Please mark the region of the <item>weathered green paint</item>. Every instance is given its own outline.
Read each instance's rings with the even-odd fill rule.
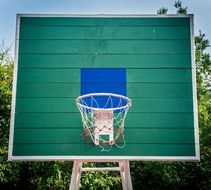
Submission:
[[[142,113],[138,112],[138,113],[129,112],[126,120],[126,124],[127,128],[170,128],[168,129],[176,128],[180,128],[184,129],[188,128],[192,129],[193,123],[193,114],[191,113],[148,113]],[[66,113],[52,113],[16,113],[16,129],[43,128],[47,129],[48,128],[59,128],[66,129],[73,128],[77,128],[81,129],[81,120],[80,116],[78,112],[72,113],[74,112]]]
[[[188,98],[192,97],[192,84],[190,83],[158,83],[152,82],[154,83],[144,83],[136,82],[138,83],[129,82],[127,84],[128,96],[132,98],[132,97],[153,98],[159,97],[160,98],[174,98],[172,97],[179,98]],[[34,82],[36,83],[28,82],[24,82],[22,83],[18,83],[18,87],[17,96],[19,98],[33,98],[45,98],[54,98],[52,97],[59,98],[66,98],[77,97],[80,90],[80,83],[75,83],[69,82],[71,83],[66,83],[52,82],[44,83]],[[114,84],[113,85],[118,87],[119,84],[118,82]],[[109,83],[105,83],[105,85],[110,85]],[[92,83],[89,85],[97,85]]]
[[[168,83],[187,82],[191,83],[191,69],[142,69],[136,68],[138,69],[127,69],[127,82],[150,82],[148,83],[154,82],[161,83],[159,82]],[[39,83],[48,82],[62,82],[67,83],[76,82],[80,82],[80,70],[78,69],[66,69],[62,68],[64,69],[20,69],[18,75],[19,75],[18,82],[41,82]],[[89,79],[89,82],[92,82],[92,79]]]
[[[85,27],[81,26],[76,27],[72,26],[46,26],[26,25],[22,25],[20,39],[28,40],[29,39],[37,39],[35,40],[41,39],[45,40],[46,39],[53,39],[57,40],[60,39],[65,40],[70,39],[68,40],[77,39],[83,40],[98,39],[131,39],[129,40],[138,39],[189,39],[190,30],[188,26],[172,26],[171,28],[168,26],[134,26],[132,29],[131,26],[123,26],[125,27],[117,26],[101,26],[103,27],[95,26],[89,26]]]
[[[123,16],[122,18],[106,18],[94,17],[96,18],[83,17],[79,18],[75,17],[67,18],[69,17],[42,17],[36,16],[38,17],[22,17],[20,23],[21,21],[21,25],[25,25],[46,26],[73,26],[77,27],[82,26],[122,26],[122,27],[129,26],[159,26],[170,26],[168,27],[175,26],[189,26],[190,24],[190,18],[160,18],[159,17],[155,18],[128,18]]]
[[[71,155],[76,156],[80,156],[83,151],[83,156],[88,156],[92,155],[101,156],[114,156],[112,155],[119,156],[126,155],[141,156],[139,155],[146,156],[153,156],[157,155],[162,156],[182,156],[186,155],[187,156],[191,156],[195,155],[195,148],[194,144],[186,144],[188,143],[180,144],[181,143],[175,144],[138,144],[128,144],[124,149],[117,148],[110,149],[112,150],[108,152],[103,152],[99,151],[99,147],[93,146],[94,145],[89,143],[77,144],[69,144],[71,143],[63,144],[35,144],[19,144],[15,143],[14,146],[14,150],[13,154],[17,156],[39,156],[41,155],[46,157],[50,155],[59,156],[64,155],[62,156],[67,156]]]
[[[60,128],[49,129],[51,130],[50,134],[48,130],[40,128],[39,129],[35,128],[31,129],[31,128],[27,129],[25,128],[23,129],[16,129],[15,132],[14,140],[19,144],[23,143],[30,144],[42,143],[47,144],[45,143],[51,144],[62,143],[66,144],[70,143],[78,144],[82,143],[83,145],[83,136],[81,136],[82,133],[80,128],[74,129],[58,129]],[[128,128],[124,131],[127,133],[126,138],[127,143],[148,143],[152,144],[157,143],[192,143],[194,139],[193,138],[193,130],[191,129],[151,129],[142,128],[136,129]],[[86,143],[90,143],[88,140]]]
[[[161,56],[158,54],[150,54],[150,56],[146,54],[115,54],[115,60],[113,54],[97,54],[99,55],[83,54],[19,54],[19,67],[22,68],[66,68],[64,69],[71,68],[126,68],[157,68],[191,68],[191,62],[189,54],[165,54]]]
[[[187,157],[196,155],[195,148],[194,120],[192,79],[191,48],[190,17],[148,17],[130,18],[124,17],[120,18],[80,17],[20,17],[20,28],[18,54],[18,75],[16,97],[15,120],[14,125],[13,156],[51,156],[158,156],[170,156],[175,157],[180,156]],[[133,104],[127,116],[125,123],[125,131],[126,147],[122,149],[113,146],[110,152],[101,152],[99,148],[90,143],[88,138],[84,143],[82,135],[82,124],[79,112],[74,99],[80,95],[80,68],[127,68],[127,94],[132,100]]]
[[[190,40],[19,40],[19,45],[20,49],[19,50],[20,54],[190,54]]]
[[[63,112],[67,113],[72,112],[78,112],[78,109],[75,102],[75,98],[17,98],[16,107],[16,111],[21,113],[34,112]],[[192,102],[192,98],[133,98],[133,105],[130,110],[130,112],[183,112],[189,112],[194,109],[193,108]]]
[[[80,82],[80,70],[78,69],[20,69],[18,72],[18,82],[58,82]]]

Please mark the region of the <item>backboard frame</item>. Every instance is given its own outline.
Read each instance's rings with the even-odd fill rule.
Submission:
[[[13,88],[11,114],[10,128],[9,141],[9,147],[8,160],[40,160],[44,161],[55,160],[85,160],[94,161],[98,160],[105,161],[113,160],[117,161],[124,160],[143,160],[141,161],[150,160],[154,160],[161,161],[159,160],[176,161],[199,161],[200,159],[199,141],[198,118],[197,94],[196,87],[196,70],[195,65],[194,42],[194,29],[193,16],[192,14],[182,15],[167,15],[145,14],[147,15],[139,14],[18,14],[16,20],[16,24],[15,47],[15,60],[14,69],[13,84]],[[192,82],[193,100],[194,122],[194,127],[195,149],[195,156],[73,156],[17,156],[13,156],[12,152],[13,150],[14,123],[15,121],[16,96],[17,81],[18,65],[19,40],[20,19],[22,17],[79,17],[83,17],[116,18],[180,18],[178,17],[186,18],[190,18],[190,29],[191,53],[192,75]]]

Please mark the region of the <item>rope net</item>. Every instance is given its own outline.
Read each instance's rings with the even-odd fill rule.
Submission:
[[[94,145],[101,147],[101,151],[107,151],[111,150],[113,144],[119,148],[125,147],[124,131],[125,121],[126,116],[130,106],[131,106],[131,100],[124,96],[116,94],[106,93],[94,93],[92,94],[88,94],[80,96],[76,99],[76,103],[81,114],[82,121],[83,125],[83,131],[84,141],[89,136],[91,141]]]

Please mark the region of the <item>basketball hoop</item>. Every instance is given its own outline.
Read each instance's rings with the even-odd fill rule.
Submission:
[[[115,145],[120,148],[122,148],[125,146],[124,133],[123,135],[124,129],[124,122],[128,111],[131,105],[131,100],[127,97],[122,95],[110,93],[90,93],[92,94],[87,94],[80,96],[76,99],[76,103],[81,114],[82,121],[84,130],[84,136],[89,136],[94,145],[101,147],[101,151],[109,151],[113,145]],[[106,149],[102,146],[106,144],[111,146],[109,149]],[[118,145],[121,143],[122,145]]]

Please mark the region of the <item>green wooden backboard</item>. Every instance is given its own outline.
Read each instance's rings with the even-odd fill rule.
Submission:
[[[17,15],[16,47],[16,60],[15,64],[10,132],[9,153],[9,160],[46,160],[103,159],[158,160],[199,160],[199,147],[196,90],[194,54],[193,15],[188,15]],[[84,141],[82,134],[83,128],[79,112],[74,100],[81,94],[81,68],[118,69],[122,68],[126,70],[126,86],[127,96],[132,99],[133,104],[126,118],[124,132],[126,143],[124,148],[113,147],[109,152],[103,152],[88,140]]]

